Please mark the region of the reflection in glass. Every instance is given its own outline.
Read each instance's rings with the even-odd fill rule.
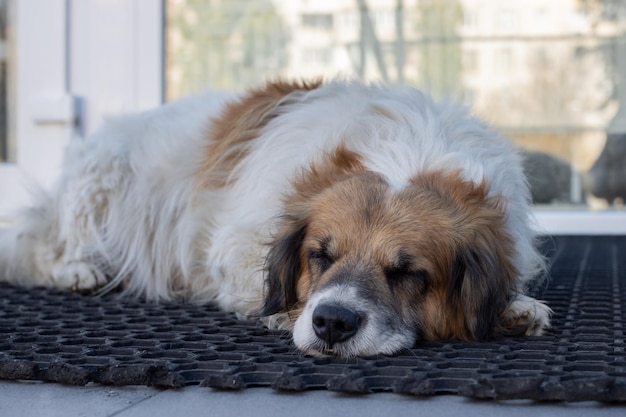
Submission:
[[[268,79],[346,77],[404,83],[427,90],[439,98],[452,97],[469,104],[473,113],[492,124],[524,149],[526,167],[536,204],[601,208],[624,203],[626,192],[626,3],[609,0],[579,1],[565,0],[509,2],[481,0],[262,0],[251,2],[244,0],[167,0],[166,58],[167,99],[173,99],[207,87],[239,91]]]

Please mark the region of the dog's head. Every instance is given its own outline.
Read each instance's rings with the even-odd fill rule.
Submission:
[[[412,346],[416,340],[451,339],[484,340],[502,331],[501,317],[514,286],[516,273],[511,261],[514,244],[504,230],[505,214],[498,199],[487,196],[487,184],[477,185],[464,180],[456,173],[432,172],[418,175],[402,190],[394,190],[380,175],[361,169],[356,155],[342,150],[331,156],[324,167],[314,167],[297,180],[294,193],[286,199],[282,229],[272,244],[266,263],[267,287],[265,314],[288,313],[292,321],[294,341],[299,350],[312,354],[331,354],[343,357],[393,353]]]

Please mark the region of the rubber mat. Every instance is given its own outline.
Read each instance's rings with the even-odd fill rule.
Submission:
[[[297,352],[287,333],[266,330],[259,322],[242,321],[213,307],[184,304],[159,304],[108,297],[81,296],[42,288],[26,289],[0,284],[0,379],[52,381],[67,384],[145,385],[166,388],[175,388],[197,384],[218,389],[239,390],[254,387],[269,387],[283,391],[322,389],[351,393],[393,392],[418,396],[453,394],[484,399],[521,399],[573,401],[592,400],[626,403],[626,356],[624,340],[626,285],[626,237],[557,237],[546,241],[546,249],[552,261],[551,279],[542,296],[554,310],[553,326],[544,336],[525,338],[507,338],[486,343],[469,343],[454,341],[421,343],[397,355],[352,359],[307,357]]]

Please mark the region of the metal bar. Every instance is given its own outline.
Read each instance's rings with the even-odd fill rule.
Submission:
[[[367,36],[365,44],[369,43],[371,46],[375,56],[379,70],[381,74],[381,78],[385,81],[389,80],[387,69],[382,54],[382,50],[379,42],[376,36],[369,12],[367,4],[365,0],[357,0],[359,7],[361,18],[361,33],[362,35],[366,34]]]
[[[403,21],[403,17],[404,9],[403,0],[396,0],[395,19],[396,37],[395,52],[396,64],[397,78],[397,82],[401,84],[404,83],[405,50],[404,28]]]

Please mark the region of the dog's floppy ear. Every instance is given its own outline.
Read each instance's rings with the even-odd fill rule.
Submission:
[[[450,307],[456,310],[456,316],[462,315],[462,321],[467,331],[468,335],[472,340],[481,341],[488,339],[501,332],[501,315],[506,307],[515,273],[506,256],[495,249],[475,247],[476,248],[462,250],[454,259],[450,268],[448,292],[448,300]]]
[[[275,238],[270,247],[265,263],[265,299],[262,314],[266,316],[289,310],[297,303],[297,286],[298,278],[301,273],[302,264],[301,257],[301,248],[306,232],[306,222],[292,219],[291,221],[286,221],[281,234]]]

